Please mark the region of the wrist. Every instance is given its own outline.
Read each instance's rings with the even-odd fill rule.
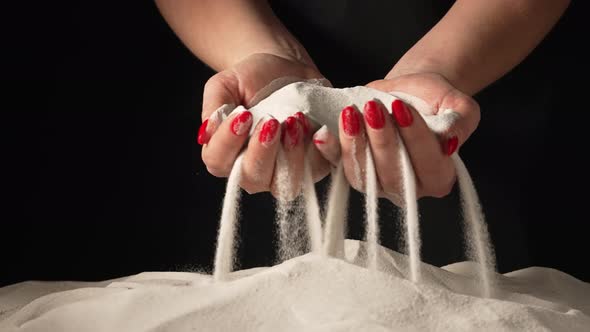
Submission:
[[[239,52],[234,53],[234,55],[226,60],[223,69],[226,69],[232,67],[245,59],[255,54],[268,54],[283,58],[291,61],[298,62],[306,66],[313,68],[317,70],[317,67],[303,46],[293,38],[279,38],[275,37],[273,40],[263,41],[259,43],[256,43],[257,47],[253,48],[246,48]]]
[[[412,61],[403,57],[388,73],[385,77],[385,79],[392,79],[401,76],[413,74],[436,74],[445,77],[445,79],[449,80],[450,74],[448,69],[444,67],[442,63],[436,59],[425,57]]]

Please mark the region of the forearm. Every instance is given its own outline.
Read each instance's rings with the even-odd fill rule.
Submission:
[[[388,74],[386,78],[392,78],[406,74],[425,72],[432,72],[440,74],[465,93],[474,94],[502,76],[523,60],[552,28],[569,4],[569,0],[458,0],[440,22],[406,53]]]
[[[314,66],[309,56],[303,47],[289,32],[274,14],[266,0],[155,0],[162,14],[177,35],[192,52],[211,67],[218,71],[228,68],[249,55],[256,53],[268,53],[291,58],[296,58],[309,65]]]

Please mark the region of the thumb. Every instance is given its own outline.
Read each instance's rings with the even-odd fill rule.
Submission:
[[[240,105],[241,101],[239,95],[239,81],[235,73],[226,70],[218,73],[211,77],[206,83],[204,88],[202,112],[201,117],[203,121],[207,119],[218,109],[224,105]]]

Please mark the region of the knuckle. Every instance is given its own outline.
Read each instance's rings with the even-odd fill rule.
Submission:
[[[353,189],[359,192],[365,192],[365,189],[361,182],[356,180],[354,177],[347,177],[350,185]]]
[[[375,134],[368,137],[370,145],[373,151],[379,151],[394,149],[393,140],[394,135],[390,135],[390,133],[384,130],[380,132]]]
[[[320,181],[324,178],[330,174],[331,168],[330,164],[326,164],[316,170],[313,170],[312,178],[314,183],[316,183]]]
[[[451,193],[454,186],[455,180],[454,176],[453,178],[452,176],[449,180],[444,181],[440,181],[429,188],[429,195],[436,198],[442,198],[447,196]]]
[[[221,175],[218,176],[225,176],[231,171],[231,167],[227,163],[223,162],[216,158],[209,157],[205,157],[204,156],[203,161],[207,167],[208,170],[212,175],[217,176],[216,174],[221,174]]]
[[[266,191],[266,189],[256,184],[250,183],[252,182],[245,181],[240,184],[240,187],[244,190],[249,194],[254,194]]]
[[[388,175],[380,177],[380,183],[384,191],[389,192],[399,192],[401,187],[401,184],[398,178],[390,174],[388,174]]]
[[[254,194],[256,193],[268,191],[268,181],[263,180],[261,177],[257,177],[251,176],[247,171],[243,171],[241,184],[240,185],[244,190],[250,194]]]
[[[359,192],[364,192],[365,190],[364,186],[362,182],[362,174],[360,174],[360,178],[355,170],[351,167],[345,167],[344,171],[345,175],[346,178],[350,186],[355,190]]]
[[[232,169],[233,164],[233,160],[228,160],[225,158],[220,158],[214,153],[210,153],[213,151],[202,151],[202,159],[208,170],[212,175],[219,177],[227,177]]]
[[[420,178],[425,180],[421,182],[421,186],[425,195],[432,197],[441,198],[448,196],[453,189],[456,179],[455,170],[453,164],[447,159],[442,159],[435,165],[438,165],[436,169],[431,169],[427,172],[423,172]]]
[[[207,167],[207,171],[212,175],[216,177],[223,178],[228,176],[230,172],[224,169],[216,168],[208,166]]]

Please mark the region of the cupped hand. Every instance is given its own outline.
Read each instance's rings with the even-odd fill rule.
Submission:
[[[402,203],[400,199],[403,190],[400,163],[399,145],[401,139],[407,150],[415,173],[417,196],[443,197],[450,193],[456,178],[454,166],[450,156],[462,146],[477,127],[480,117],[479,105],[469,96],[456,89],[444,78],[437,74],[413,74],[371,82],[366,86],[386,92],[401,92],[420,98],[428,104],[434,113],[448,109],[455,111],[458,115],[457,121],[444,133],[436,134],[427,126],[424,120],[414,108],[397,99],[392,105],[384,105],[377,101],[367,101],[361,114],[355,107],[346,107],[341,114],[339,134],[342,159],[347,178],[353,187],[360,191],[364,191],[363,177],[358,174],[364,174],[365,158],[365,146],[370,145],[380,188],[380,196],[387,198],[397,205]],[[331,157],[324,151],[335,150],[317,146],[328,161]]]
[[[252,123],[252,114],[246,109],[240,113],[231,115],[222,121],[217,117],[211,117],[214,111],[225,104],[251,107],[258,93],[276,79],[286,77],[294,77],[302,80],[323,78],[316,68],[293,58],[268,54],[253,54],[234,66],[211,77],[205,85],[202,116],[202,123],[198,136],[198,143],[203,144],[202,158],[209,172],[216,177],[227,177],[239,153],[245,148],[242,166],[241,187],[249,193],[272,191],[274,195],[278,195],[275,172],[276,161],[281,144],[284,152],[285,163],[292,186],[296,192],[303,177],[304,166],[305,146],[311,136],[309,122],[302,113],[294,114],[281,124],[275,118],[266,118],[257,123]],[[330,165],[312,145],[309,154],[312,163],[313,177],[318,180],[330,171]],[[248,135],[252,126],[256,126],[250,140]]]

